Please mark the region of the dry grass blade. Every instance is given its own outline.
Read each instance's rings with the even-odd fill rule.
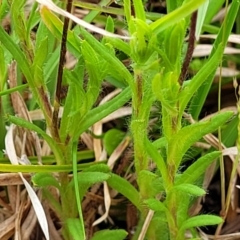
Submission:
[[[97,27],[90,24],[80,19],[64,10],[60,8],[56,5],[50,0],[35,0],[42,5],[42,8],[46,7],[54,12],[59,14],[70,19],[74,22],[83,27],[89,30],[100,34],[106,36],[115,38],[119,38],[127,40],[131,39],[130,38],[130,37],[118,35],[119,34],[114,34]]]
[[[40,225],[47,240],[50,240],[49,234],[48,225],[44,211],[40,201],[39,201],[38,197],[35,192],[30,185],[24,178],[21,172],[19,174],[25,186],[32,203],[34,209],[38,219]],[[13,137],[14,129],[17,127],[12,124],[9,128],[6,136],[5,141],[6,151],[10,161],[11,161],[12,164],[18,165],[18,158],[16,154]]]
[[[214,47],[210,44],[199,44],[199,46],[198,44],[194,50],[193,55],[193,57],[200,57],[209,56],[212,50],[212,47]],[[232,47],[226,47],[224,50],[224,54],[240,54],[240,50]]]

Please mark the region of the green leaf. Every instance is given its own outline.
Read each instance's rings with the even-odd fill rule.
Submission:
[[[172,12],[168,14],[156,21],[149,25],[155,34],[158,34],[174,24],[178,23],[180,21],[184,18],[188,16],[196,10],[198,9],[198,7],[202,5],[206,0],[201,0],[197,1],[193,0],[192,1],[188,1],[188,2]]]
[[[225,0],[212,0],[210,1],[209,2],[209,3],[206,15],[204,22],[206,24],[210,23],[215,15],[220,11],[225,2]]]
[[[37,12],[38,4],[37,2],[34,2],[31,9],[27,19],[26,20],[27,36],[30,36],[31,33],[30,33],[33,28],[40,22],[40,15],[38,11]],[[38,38],[38,37],[39,36],[36,36],[36,42]],[[37,35],[38,35],[39,28],[38,27]],[[44,38],[47,35],[43,35]],[[42,21],[40,24],[41,25]]]
[[[200,216],[195,216],[188,219],[183,223],[179,230],[179,233],[183,233],[185,230],[197,227],[212,225],[216,225],[222,223],[223,221],[223,219],[217,216],[209,215],[198,215]]]
[[[33,79],[29,64],[24,54],[17,45],[12,39],[5,31],[1,26],[0,28],[0,40],[1,42],[5,47],[12,55],[15,60],[17,61],[18,65],[22,71],[28,82],[32,80]]]
[[[59,147],[55,141],[46,133],[43,130],[32,123],[25,120],[24,119],[13,116],[8,115],[7,118],[9,121],[15,124],[24,128],[26,128],[32,131],[39,133],[46,141],[48,143],[56,158],[57,163],[60,163],[63,158],[62,154],[60,151]]]
[[[110,16],[108,16],[107,19],[105,30],[109,31],[107,32],[112,32],[113,34],[114,30],[114,22],[112,17]]]
[[[53,53],[55,50],[57,46],[56,45],[56,39],[54,35],[52,34],[44,23],[45,22],[41,21],[37,29],[36,40],[35,45],[35,49],[39,49],[40,46],[45,38],[47,38],[48,43],[47,44],[48,48],[43,50],[46,51],[47,49],[47,57],[50,57]],[[36,15],[36,12],[35,13]],[[40,15],[39,16],[40,18]]]
[[[7,71],[5,59],[3,46],[0,43],[0,91],[2,91],[6,80],[6,71]]]
[[[82,84],[83,79],[84,67],[83,60],[81,57],[79,60],[80,65],[82,63],[82,67],[78,68],[79,72],[79,74],[78,78],[69,70],[68,69],[64,69],[64,78],[66,78],[69,85],[68,90],[68,92],[65,103],[60,128],[60,136],[63,142],[65,141],[67,137],[71,137],[75,135],[75,128],[73,127],[77,127],[82,117],[84,116],[85,112],[81,111],[81,107],[82,107],[85,100],[86,93],[84,92]]]
[[[87,41],[83,41],[81,47],[82,48],[82,52],[85,63],[86,68],[89,76],[87,84],[86,97],[85,102],[84,111],[89,111],[97,99],[98,96],[101,89],[101,84],[106,75],[108,70],[108,66],[103,58],[97,54],[93,48],[89,45]]]
[[[126,239],[126,238],[128,234],[125,230],[121,230],[122,229],[118,230],[105,230],[97,231],[91,239],[92,240],[101,240],[105,239],[108,240],[106,239],[117,240],[122,240]]]
[[[198,159],[185,170],[183,174],[179,176],[179,177],[175,183],[176,184],[189,183],[193,183],[197,181],[200,177],[200,176],[204,174],[208,166],[221,155],[221,152],[216,151],[207,154]]]
[[[99,121],[110,114],[111,113],[118,109],[126,103],[128,102],[131,97],[131,93],[130,88],[126,88],[117,96],[111,100],[106,103],[96,107],[87,113],[81,121],[76,127],[74,131],[76,132],[75,136],[78,138],[79,135],[85,131],[95,123]]]
[[[106,173],[98,172],[82,172],[77,174],[77,179],[79,187],[79,192],[81,200],[84,196],[88,188],[92,186],[94,184],[106,181],[110,178],[110,174]],[[70,188],[72,188],[74,184],[74,181],[72,180],[69,185]]]
[[[80,219],[74,218],[68,218],[64,221],[66,221],[67,229],[68,229],[70,234],[73,240],[74,239],[86,239],[85,236],[84,227],[84,223],[79,220]]]
[[[43,173],[50,172],[48,173],[57,172],[72,172],[72,165],[20,165],[4,164],[0,164],[0,172],[11,172],[15,173],[20,172],[29,173],[34,173],[39,172]],[[83,164],[78,164],[77,169],[78,171],[83,170],[85,170],[87,167],[88,169],[90,165],[97,164],[95,163],[81,163]]]
[[[107,42],[114,46],[114,48],[115,48],[121,51],[128,56],[131,54],[130,45],[122,40],[118,38],[109,38],[108,37]]]
[[[0,19],[4,19],[4,18],[9,12],[9,2],[6,0],[2,0],[0,4]]]
[[[144,1],[134,0],[133,1],[133,3],[135,15],[136,18],[141,20],[145,22],[146,22],[145,12],[144,5]]]
[[[165,45],[164,43],[165,48],[165,52],[170,62],[174,69],[174,71],[178,76],[180,73],[180,67],[182,51],[180,50],[182,49],[185,35],[185,28],[186,24],[184,19],[183,19],[180,21],[171,28],[167,30],[167,33],[165,37]]]
[[[12,1],[11,10],[11,17],[14,24],[14,29],[21,42],[23,42],[27,40],[26,35],[27,30],[26,28],[24,16],[23,11],[23,7],[25,3],[25,0],[14,0]]]
[[[162,157],[155,146],[154,146],[147,138],[145,142],[147,154],[151,157],[154,162],[156,163],[157,167],[161,174],[163,179],[163,185],[166,186],[167,186],[168,180],[168,174],[166,165]]]
[[[99,55],[107,62],[108,62],[110,68],[114,68],[120,76],[121,74],[124,79],[124,80],[130,84],[132,83],[133,79],[132,75],[121,61],[110,53],[109,54],[109,49],[104,46],[104,45],[97,41],[95,37],[92,36],[89,32],[82,28],[81,31],[82,34],[84,38]]]
[[[180,184],[176,186],[175,185],[172,189],[172,191],[181,191],[194,196],[201,196],[206,194],[206,192],[201,188],[195,185],[191,184],[187,184],[183,183],[185,184]]]
[[[176,76],[173,72],[169,72],[165,74],[160,73],[156,74],[152,81],[152,91],[155,96],[161,103],[163,108],[167,110],[169,115],[175,115],[177,114],[176,103],[178,99],[178,94],[180,87],[180,86],[176,78]]]
[[[191,81],[189,81],[187,85],[184,87],[180,93],[179,98],[180,99],[179,104],[179,114],[181,117],[188,104],[190,100],[198,89],[202,86],[209,76],[210,75],[214,72],[215,73],[221,59],[223,52],[222,44],[219,44],[215,53],[208,60],[198,73],[193,77]]]
[[[222,43],[222,47],[225,48],[228,40],[228,38],[231,33],[233,25],[235,22],[239,7],[240,3],[239,0],[233,0],[222,25],[221,28],[213,45],[212,51],[209,58],[211,58],[218,48],[219,44]],[[210,74],[203,85],[200,87],[197,93],[193,98],[191,102],[190,109],[190,113],[194,119],[198,119],[200,113],[206,98],[208,94],[212,84],[215,75],[215,71],[214,73]]]
[[[111,174],[111,176],[107,181],[108,185],[123,195],[128,199],[140,210],[141,210],[140,200],[140,196],[139,193],[133,185],[131,184],[125,179],[115,174]]]
[[[103,143],[106,150],[109,156],[110,155],[112,154],[112,153],[116,148],[122,141],[124,137],[126,134],[123,132],[117,129],[111,129],[105,133],[103,139]]]
[[[233,114],[232,112],[225,112],[217,115],[208,120],[194,123],[183,128],[175,135],[171,137],[168,147],[168,159],[172,161],[175,167],[175,171],[177,170],[181,162],[183,156],[190,147],[193,144],[205,135],[214,131],[220,126],[224,124]]]
[[[53,186],[59,189],[60,187],[59,183],[53,175],[49,173],[37,173],[31,178],[33,179],[31,179],[34,185],[34,186],[38,187],[42,187]]]
[[[52,34],[59,40],[61,40],[62,34],[63,24],[61,20],[48,9],[47,8],[43,8],[41,11],[41,16],[43,21]],[[67,46],[72,54],[74,54],[74,56],[78,58],[81,55],[78,44],[80,43],[80,39],[71,31],[69,29],[68,33]],[[79,42],[77,43],[76,39],[79,39]]]
[[[158,177],[157,175],[147,170],[141,170],[138,177],[138,184],[141,188],[141,193],[148,198],[155,197],[159,192],[158,193],[158,189],[155,188],[153,184],[154,180]]]
[[[197,22],[196,27],[195,36],[198,42],[199,39],[199,35],[200,36],[203,24],[206,16],[209,3],[209,0],[205,0],[207,1],[201,6],[200,7],[198,10],[197,17]]]
[[[108,165],[104,164],[99,162],[98,164],[92,165],[85,169],[83,170],[86,172],[99,172],[106,173],[110,173],[111,171]]]
[[[147,204],[148,207],[154,211],[159,212],[165,212],[165,213],[169,212],[165,204],[159,200],[158,200],[154,198],[152,198],[145,200],[144,203]]]
[[[43,66],[45,62],[45,60],[48,54],[48,39],[46,36],[40,43],[38,48],[37,49],[36,48],[35,55],[32,67],[34,76],[34,80],[36,84],[37,87],[41,87],[41,86],[45,85],[43,70]]]

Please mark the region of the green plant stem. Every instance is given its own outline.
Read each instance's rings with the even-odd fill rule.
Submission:
[[[222,154],[220,157],[220,172],[221,192],[221,208],[220,217],[221,215],[225,221],[228,211],[230,202],[230,195],[226,201],[226,197],[225,184],[226,184],[225,177],[225,172],[224,159]],[[221,108],[221,101],[222,81],[222,60],[220,63],[220,74],[218,88],[218,111],[220,114]],[[219,127],[218,130],[219,147],[219,151],[222,151],[222,138],[221,127]],[[226,34],[226,19],[223,20],[225,20],[223,23],[223,29],[222,42],[224,41],[224,37]],[[216,236],[219,235],[223,225],[223,223],[221,224],[219,224],[216,231]],[[225,13],[227,17],[228,5],[228,0],[226,2],[225,9]],[[235,174],[234,170],[232,169],[230,180],[234,180],[232,179],[235,175]],[[229,190],[232,190],[232,182],[230,182],[228,191]],[[233,171],[234,172],[234,176],[233,173]],[[229,195],[229,191],[228,194]]]
[[[69,178],[67,173],[61,173],[59,176],[59,180],[61,184],[62,193],[61,196],[61,202],[62,210],[63,220],[66,220],[73,217],[71,215],[72,211],[70,211],[71,206],[75,205],[75,201],[71,201],[73,200],[69,198],[73,197],[67,193],[67,189],[69,182]],[[62,233],[64,237],[65,240],[71,239],[71,235],[68,228],[66,224],[63,225]]]
[[[133,92],[132,101],[133,115],[131,124],[131,128],[133,136],[134,142],[134,154],[136,171],[137,175],[139,174],[141,170],[143,170],[147,168],[147,154],[145,150],[144,149],[144,140],[147,133],[147,126],[149,114],[150,113],[144,110],[144,106],[146,103],[143,98],[144,92],[144,84],[143,71],[140,69],[135,68],[134,71],[135,82]]]

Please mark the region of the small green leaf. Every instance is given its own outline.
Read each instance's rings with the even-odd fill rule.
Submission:
[[[130,88],[126,88],[117,96],[111,100],[97,107],[96,107],[87,113],[77,127],[75,136],[78,138],[79,135],[85,131],[95,123],[99,121],[114,111],[118,109],[126,103],[128,102],[131,97],[131,93]]]
[[[222,44],[219,44],[215,53],[208,60],[205,64],[200,70],[193,78],[192,80],[188,82],[188,84],[184,87],[180,93],[179,98],[180,99],[179,104],[179,114],[182,115],[188,104],[190,100],[198,89],[200,88],[211,74],[211,73],[216,71],[217,66],[218,66],[222,56],[223,52]]]
[[[120,230],[103,230],[96,232],[92,238],[90,239],[93,240],[101,240],[105,239],[108,240],[106,239],[117,240],[122,240],[126,239],[126,238],[128,234],[125,230],[118,229]]]
[[[212,225],[216,225],[222,223],[223,221],[223,219],[217,216],[209,215],[198,215],[200,216],[195,216],[188,219],[184,222],[180,228],[179,232],[184,232],[185,230],[197,227]]]
[[[205,135],[214,131],[220,126],[224,124],[233,114],[232,112],[225,112],[217,115],[208,120],[194,123],[183,128],[175,135],[171,137],[168,147],[168,159],[173,160],[175,166],[175,170],[177,170],[181,162],[183,156],[190,147],[193,144]]]
[[[2,91],[6,80],[6,69],[7,71],[5,59],[3,46],[0,43],[0,91]]]
[[[201,196],[207,193],[201,188],[195,185],[191,184],[179,184],[181,185],[174,186],[172,190],[173,191],[181,191],[194,196]]]
[[[210,23],[212,20],[215,15],[216,17],[216,15],[220,10],[225,2],[225,0],[213,0],[209,1],[208,7],[206,15],[204,22],[206,24]]]
[[[3,45],[12,55],[15,60],[17,61],[18,65],[21,69],[23,73],[28,81],[28,82],[32,80],[33,79],[29,64],[24,54],[17,45],[14,41],[6,32],[1,26],[0,29],[0,40]]]
[[[37,88],[39,85],[39,87],[45,85],[43,70],[43,66],[45,61],[48,54],[48,40],[46,36],[41,42],[38,48],[36,49],[35,54],[35,55],[32,67],[34,76],[34,80],[36,84]]]
[[[165,163],[164,160],[161,155],[158,151],[156,147],[155,147],[153,143],[151,143],[147,138],[145,142],[146,148],[146,150],[148,154],[156,164],[158,169],[160,172],[162,176],[163,182],[163,184],[165,187],[168,181],[168,177],[167,168]]]
[[[111,129],[105,133],[103,139],[104,146],[109,156],[110,155],[112,154],[112,153],[116,148],[122,141],[125,135],[125,133],[117,129]]]
[[[108,42],[117,49],[121,51],[128,56],[132,53],[131,52],[129,44],[118,38],[108,38],[107,41]]]
[[[79,192],[81,200],[84,196],[88,188],[95,184],[96,183],[100,183],[105,181],[109,179],[110,178],[110,174],[99,172],[82,172],[78,174],[77,175],[77,179],[79,187]],[[69,188],[70,192],[73,188],[74,186],[74,181],[72,180],[69,184]]]
[[[163,108],[167,110],[168,111],[170,115],[176,115],[177,113],[176,103],[178,99],[178,94],[180,87],[178,80],[175,73],[173,72],[170,72],[166,73],[160,73],[156,74],[152,81],[152,90],[155,96],[161,103]]]
[[[182,49],[183,44],[185,35],[185,20],[183,19],[180,21],[172,27],[173,28],[168,29],[168,34],[166,34],[165,43],[165,52],[169,60],[169,61],[173,67],[178,76],[180,72],[180,69],[181,57],[182,51],[179,50]]]
[[[38,173],[34,174],[34,175],[31,180],[32,180],[33,184],[37,187],[42,187],[53,186],[59,189],[60,187],[59,183],[53,175],[49,173]]]
[[[48,9],[47,8],[43,8],[40,13],[43,21],[52,34],[59,40],[61,40],[62,34],[63,24],[61,20]],[[69,49],[74,55],[77,58],[81,56],[80,50],[77,42],[76,39],[79,39],[79,43],[80,41],[81,40],[77,37],[75,35],[72,31],[69,30],[68,33],[67,45]]]
[[[78,124],[82,117],[82,116],[86,113],[81,111],[81,107],[82,107],[85,99],[85,95],[86,95],[84,90],[82,84],[81,85],[84,69],[84,65],[82,65],[82,66],[79,70],[79,74],[78,78],[69,70],[68,69],[64,69],[64,78],[66,78],[68,83],[69,83],[68,92],[65,103],[60,128],[60,136],[63,142],[66,140],[67,136],[70,137],[74,136],[76,132],[75,130],[78,126]],[[83,64],[83,59],[81,58],[80,57],[79,62]]]
[[[199,39],[199,37],[201,33],[202,28],[206,15],[209,3],[209,0],[207,0],[202,6],[200,6],[199,10],[198,8],[197,21],[195,35],[197,42]]]
[[[240,3],[239,0],[233,0],[225,17],[224,22],[225,23],[221,25],[221,28],[213,45],[212,51],[210,55],[210,59],[217,50],[219,45],[220,44],[222,43],[223,50],[225,48],[232,30],[234,24],[236,20],[236,17],[238,13]],[[212,72],[207,78],[205,82],[205,84],[201,85],[197,93],[193,96],[190,107],[189,106],[190,112],[190,113],[194,119],[198,119],[200,113],[202,109],[204,103],[211,87],[215,76],[215,72]]]
[[[138,177],[138,183],[140,187],[141,185],[141,193],[148,198],[155,197],[159,192],[157,191],[159,190],[154,188],[153,181],[156,180],[157,176],[157,175],[147,170],[141,170]]]
[[[85,112],[89,111],[90,110],[97,99],[98,96],[101,89],[101,84],[107,73],[108,69],[108,65],[102,56],[98,56],[100,55],[89,45],[87,41],[83,41],[81,47],[82,52],[85,63],[86,68],[89,76],[87,83],[87,86],[85,99],[83,108]]]
[[[134,186],[125,179],[115,174],[111,174],[111,176],[107,181],[108,185],[123,195],[128,199],[139,209],[141,209],[140,201],[140,197],[139,193]]]
[[[108,16],[106,23],[106,25],[105,30],[109,32],[112,32],[113,34],[114,30],[114,22],[111,16]]]
[[[69,229],[69,232],[73,240],[74,239],[86,239],[85,236],[84,223],[79,220],[80,219],[74,218],[68,218],[64,221],[66,221],[67,228]]]
[[[14,29],[17,34],[17,35],[22,43],[26,44],[27,37],[26,34],[27,30],[26,28],[26,24],[23,12],[23,7],[25,3],[25,1],[23,0],[14,0],[12,1],[11,10],[11,17],[14,25]]]
[[[161,202],[161,201],[154,198],[151,198],[146,200],[145,199],[144,203],[147,204],[148,207],[154,211],[159,212],[166,212],[164,213],[168,212],[168,210],[164,203]]]
[[[180,175],[175,184],[189,183],[193,183],[198,180],[201,175],[203,175],[209,165],[221,155],[221,152],[219,152],[215,151],[207,154],[197,160],[184,171],[182,175]]]
[[[201,0],[197,1],[193,0],[191,1],[187,1],[187,3],[178,8],[172,12],[163,17],[158,20],[154,22],[150,25],[151,29],[153,30],[155,34],[158,34],[174,24],[178,23],[180,21],[184,18],[188,16],[196,10],[197,10],[197,8],[203,4],[206,0]]]
[[[81,32],[84,37],[84,38],[99,55],[107,62],[108,62],[110,68],[114,68],[120,76],[121,75],[124,79],[124,80],[130,84],[131,83],[133,79],[132,75],[121,61],[117,58],[111,54],[109,52],[108,48],[99,42],[98,42],[94,36],[84,29],[82,27]]]
[[[98,164],[90,166],[82,171],[86,172],[99,172],[106,173],[110,173],[111,171],[108,165],[101,163]]]

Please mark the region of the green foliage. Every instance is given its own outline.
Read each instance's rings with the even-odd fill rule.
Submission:
[[[110,130],[106,132],[103,138],[103,142],[106,150],[108,154],[109,155],[113,154],[112,153],[121,142],[123,139],[125,135],[125,133],[117,129],[110,129]]]
[[[191,0],[166,0],[167,14],[155,20],[146,13],[143,1],[133,0],[124,0],[121,12],[126,18],[125,26],[131,36],[128,42],[118,38],[103,37],[100,41],[85,29],[77,26],[73,30],[68,30],[66,43],[67,49],[78,61],[72,70],[59,66],[63,71],[63,77],[59,81],[69,89],[62,103],[56,101],[55,92],[59,91],[56,87],[58,62],[63,23],[58,16],[45,7],[41,9],[40,14],[35,13],[38,4],[34,4],[27,19],[23,12],[24,0],[4,1],[0,5],[0,18],[5,15],[5,11],[9,9],[12,19],[13,31],[10,35],[0,26],[0,96],[29,87],[33,94],[33,99],[29,102],[30,109],[40,108],[44,116],[46,127],[50,132],[50,136],[45,130],[33,123],[15,116],[7,115],[7,121],[35,132],[48,143],[56,160],[57,166],[48,165],[40,166],[14,166],[11,170],[7,164],[1,169],[11,171],[28,171],[37,172],[31,179],[35,186],[43,188],[44,195],[61,218],[63,225],[62,233],[65,239],[86,239],[81,203],[88,189],[94,184],[105,182],[112,188],[124,196],[138,209],[139,223],[133,238],[137,240],[149,210],[154,211],[145,239],[158,239],[183,240],[186,229],[193,231],[199,226],[220,224],[223,220],[217,216],[205,215],[190,217],[188,213],[192,200],[205,194],[200,181],[208,166],[221,156],[221,152],[210,152],[197,159],[185,171],[181,172],[183,159],[192,145],[207,134],[212,133],[225,124],[234,114],[230,112],[220,113],[206,120],[188,124],[183,119],[184,113],[189,107],[189,112],[197,120],[210,88],[217,68],[222,60],[224,50],[239,8],[239,0],[233,0],[229,11],[214,43],[212,52],[198,73],[187,82],[183,83],[179,80],[184,62],[186,33],[189,26],[191,14],[202,6],[202,11],[198,18],[198,35],[202,30],[204,23],[208,23],[219,9],[223,1]],[[90,127],[132,100],[132,116],[130,126],[133,142],[135,171],[137,187],[124,178],[112,173],[106,164],[89,163],[83,164],[79,161],[78,144],[81,134],[88,131]],[[19,71],[18,75],[24,75],[28,85],[18,86],[10,90],[4,90],[7,73],[7,68],[10,58],[16,61]],[[149,141],[149,119],[154,105],[160,106],[158,113],[161,117],[161,136],[154,142]],[[108,155],[112,154],[126,134],[116,129],[112,129],[104,134],[103,143]],[[97,106],[103,80],[122,88],[121,93],[102,105]],[[127,234],[124,230],[103,230],[94,234],[91,240],[106,239],[120,240],[125,238]],[[91,22],[110,1],[103,0],[104,1],[84,18]],[[238,124],[236,119],[224,131],[224,141],[230,145],[235,141],[230,135],[229,131]],[[115,32],[116,22],[111,16],[105,19],[107,32]],[[62,104],[63,109],[61,119],[54,122],[54,110],[57,104]],[[49,190],[49,185],[59,189],[61,200],[59,204]],[[36,27],[36,41],[32,40],[30,32]],[[61,172],[58,179],[49,172]],[[4,122],[0,122],[0,131],[4,132]],[[122,63],[126,58],[130,62],[129,67]],[[151,162],[154,166],[154,171],[148,170]],[[73,172],[73,179],[68,178],[69,171]],[[0,118],[4,111],[0,110]],[[120,59],[121,54],[125,59]]]
[[[98,240],[107,239],[122,240],[126,238],[127,234],[127,232],[123,230],[101,230],[94,234],[94,236],[90,239],[93,240]]]

